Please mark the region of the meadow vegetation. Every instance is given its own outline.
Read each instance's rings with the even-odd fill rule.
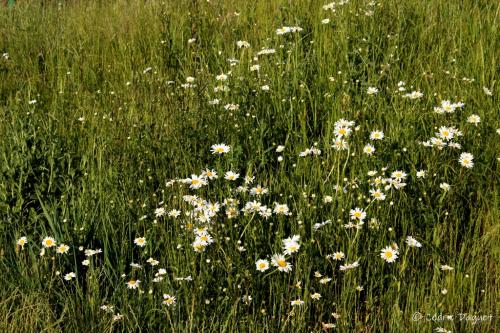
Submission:
[[[0,290],[0,332],[496,332],[499,326],[499,265],[500,259],[498,194],[500,121],[498,104],[499,4],[495,1],[341,0],[335,3],[312,0],[193,0],[117,1],[31,1],[0,7]]]

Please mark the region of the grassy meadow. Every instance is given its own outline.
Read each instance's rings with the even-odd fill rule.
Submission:
[[[500,128],[498,72],[500,4],[495,1],[340,0],[335,3],[312,0],[167,0],[161,1],[113,0],[105,1],[19,1],[13,6],[0,6],[0,332],[500,332],[499,150]]]

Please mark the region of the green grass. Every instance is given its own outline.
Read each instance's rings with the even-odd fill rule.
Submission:
[[[381,1],[372,6],[365,1],[353,0],[332,12],[321,9],[326,3],[315,0],[293,1],[114,1],[27,2],[0,8],[0,56],[0,92],[0,332],[322,332],[322,323],[335,323],[337,332],[430,332],[441,326],[453,332],[495,332],[499,326],[499,263],[498,156],[500,118],[498,104],[498,3],[494,1]],[[223,207],[209,225],[214,242],[201,253],[194,252],[192,226],[208,225],[184,215],[194,209],[182,199],[190,193],[220,205],[228,198],[239,199],[239,210],[255,198],[272,209],[275,203],[286,203],[293,215],[263,218],[256,214],[242,214],[229,220]],[[282,239],[300,234],[300,251],[289,257],[294,269],[289,273],[255,270],[255,262],[282,251]],[[406,188],[385,190],[386,200],[368,202],[372,169],[388,178],[394,169],[407,172]],[[426,147],[419,144],[432,138],[442,125],[461,129],[461,149]],[[357,122],[346,151],[333,150],[334,123],[342,118]],[[206,168],[217,170],[220,178],[195,191],[178,182],[168,187],[167,181],[198,175]],[[260,199],[235,191],[246,174],[270,191]],[[367,218],[360,230],[343,228],[355,206],[366,210]],[[71,247],[67,254],[58,254],[52,247],[41,257],[42,239],[48,236]],[[372,157],[362,153],[371,131],[379,129],[386,135],[382,141],[371,142],[377,150]],[[399,257],[392,265],[379,258],[381,249],[395,242],[399,247]],[[453,114],[437,114],[432,110],[444,100],[466,103]],[[155,208],[181,209],[182,216],[155,218]],[[466,169],[457,162],[461,151],[474,155],[474,168]],[[210,146],[224,141],[232,151],[219,157],[210,153]],[[278,36],[275,30],[283,26],[300,26],[303,31]],[[474,323],[459,317],[463,313],[494,316]],[[103,249],[85,267],[83,249]],[[323,152],[318,156],[299,157],[299,153],[314,145]],[[170,307],[162,304],[162,294],[175,295],[178,304]],[[409,248],[404,240],[411,235],[422,243],[422,248]],[[124,318],[114,321],[113,314],[99,308],[111,304]],[[225,171],[241,173],[234,184],[222,179]],[[346,259],[340,263],[325,257],[336,251],[343,251]],[[425,95],[415,101],[401,96],[417,89]],[[360,267],[344,272],[338,268],[357,259]],[[159,267],[167,269],[162,282],[152,282]],[[140,289],[127,289],[126,281],[140,279]],[[194,88],[181,88],[189,76],[195,77]],[[466,122],[473,113],[482,119],[477,126]],[[275,48],[275,54],[255,56],[263,48]],[[146,236],[146,247],[134,245],[134,238]],[[321,285],[315,271],[333,279]],[[23,249],[15,244],[22,235],[29,240]],[[454,315],[453,320],[430,320],[439,315]],[[236,41],[248,41],[252,47],[239,49]],[[328,220],[332,222],[315,231],[312,225]],[[378,87],[379,94],[368,96],[367,87]],[[406,93],[397,92],[400,80],[406,82]],[[290,301],[300,298],[306,303],[292,308]],[[237,111],[224,110],[228,103],[240,105]],[[74,271],[76,278],[65,282],[63,275]],[[228,73],[228,81],[218,82],[215,76]],[[213,92],[218,85],[228,85],[229,91]],[[146,262],[151,256],[160,263],[153,268]],[[448,193],[439,188],[444,181],[452,186]],[[427,170],[426,178],[416,178],[417,170]],[[451,265],[454,271],[440,271],[441,265]],[[310,297],[315,291],[323,296],[316,302]],[[424,315],[423,320],[413,320],[416,311]],[[244,295],[253,297],[249,305],[242,301]],[[131,262],[143,265],[142,269],[130,267]],[[286,146],[282,153],[275,152],[278,145]],[[175,280],[190,275],[193,281]],[[260,71],[249,71],[257,63]],[[219,105],[208,103],[217,97]]]

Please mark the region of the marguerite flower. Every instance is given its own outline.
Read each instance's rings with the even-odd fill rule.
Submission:
[[[225,177],[223,177],[227,180],[231,181],[235,181],[237,178],[238,180],[239,174],[237,173],[232,172],[234,171],[229,171],[225,173]]]
[[[395,170],[397,171],[392,172],[391,177],[399,181],[406,179],[407,175],[406,173],[400,170]]]
[[[334,133],[338,139],[339,138],[348,137],[351,133],[352,130],[348,127],[338,127],[334,129]]]
[[[408,236],[406,239],[406,243],[411,247],[418,247],[418,248],[422,247],[422,244],[416,240],[416,239],[411,236]]]
[[[42,240],[42,244],[44,248],[48,248],[52,247],[56,245],[56,242],[54,238],[50,237],[47,237]]]
[[[17,241],[16,244],[22,248],[24,247],[24,246],[27,242],[27,237],[23,236],[24,237],[20,237]]]
[[[382,140],[384,137],[384,133],[381,131],[377,130],[370,132],[370,140],[374,141],[377,140]]]
[[[174,209],[168,212],[168,214],[169,217],[177,218],[178,217],[181,215],[181,211],[179,210]]]
[[[76,278],[76,274],[73,272],[71,272],[64,275],[64,280],[69,281],[73,279],[74,278]]]
[[[332,279],[328,277],[323,277],[325,278],[321,278],[319,281],[320,284],[325,284],[329,283]]]
[[[297,252],[300,248],[300,244],[298,242],[301,236],[295,235],[291,238],[288,238],[284,240],[283,241],[284,253],[288,255],[290,255]]]
[[[480,117],[477,115],[474,114],[472,115],[467,118],[467,122],[473,124],[477,126],[480,122]]]
[[[441,102],[441,106],[440,109],[441,109],[443,113],[452,113],[455,111],[456,107],[456,105],[451,103],[450,101],[446,100],[445,100]]]
[[[165,213],[165,208],[161,207],[155,209],[155,215],[157,218],[162,217]]]
[[[259,185],[251,189],[250,190],[250,194],[253,195],[262,195],[268,193],[268,189],[260,186],[261,185]]]
[[[488,96],[492,96],[493,94],[493,92],[487,87],[483,87],[483,89],[484,93]]]
[[[207,183],[204,177],[195,175],[196,174],[193,174],[192,173],[191,178],[186,179],[186,182],[190,184],[189,188],[190,187],[192,189],[198,189],[207,184]]]
[[[231,148],[225,144],[223,143],[221,144],[215,144],[211,146],[211,150],[213,154],[217,154],[221,155],[229,152]]]
[[[202,172],[202,176],[207,178],[211,180],[213,179],[217,179],[218,177],[217,172],[215,170],[207,169],[206,170]]]
[[[261,260],[257,260],[256,264],[256,268],[258,271],[263,272],[269,269],[269,262],[267,260],[259,259]]]
[[[226,81],[228,79],[228,75],[224,74],[219,74],[221,75],[217,75],[216,78],[217,81]]]
[[[452,331],[450,330],[448,330],[442,327],[437,327],[435,330],[435,332],[440,333],[452,333]]]
[[[249,48],[250,46],[250,44],[246,41],[237,41],[236,43],[238,48]]]
[[[354,121],[350,121],[343,118],[340,119],[334,123],[334,128],[337,129],[341,127],[351,128],[352,127],[356,124],[355,123]]]
[[[204,252],[207,245],[207,243],[199,239],[199,237],[198,236],[192,244],[192,246],[195,252]]]
[[[204,234],[196,237],[196,238],[195,242],[199,242],[201,244],[205,246],[212,244],[214,241],[214,239],[207,233]]]
[[[170,306],[172,306],[176,304],[176,298],[177,297],[166,294],[163,294],[163,299],[162,303],[165,305]]]
[[[126,282],[128,290],[129,289],[136,289],[138,288],[141,281],[139,280],[131,280],[127,282]]]
[[[146,244],[146,238],[144,237],[139,237],[134,239],[134,244],[138,245],[136,246],[144,247]]]
[[[291,306],[300,306],[304,304],[304,300],[303,302],[299,297],[299,299],[293,300],[291,302]]]
[[[279,35],[281,35],[291,32],[291,29],[288,27],[281,27],[276,30],[276,34]]]
[[[422,93],[419,91],[411,91],[413,92],[403,95],[403,97],[408,98],[414,100],[414,99],[418,99],[422,97],[423,97],[423,93]]]
[[[159,264],[159,261],[154,259],[155,258],[150,257],[150,258],[145,261],[148,262],[151,266],[155,266]]]
[[[280,204],[276,203],[274,208],[273,212],[278,215],[290,215],[290,212],[288,206],[285,204]]]
[[[443,271],[450,271],[454,270],[454,268],[448,265],[441,265],[440,269]]]
[[[271,259],[271,264],[272,262],[273,266],[277,267],[279,271],[286,272],[290,272],[292,269],[292,265],[288,262],[286,260],[285,256],[281,254],[274,254]]]
[[[425,170],[420,170],[416,172],[416,177],[419,178],[425,178],[425,177],[427,173],[427,171]]]
[[[348,145],[347,141],[339,137],[338,137],[334,139],[334,143],[332,146],[335,150],[340,151],[348,149]]]
[[[350,264],[342,265],[340,267],[340,271],[344,271],[352,269],[359,267],[359,262],[357,261],[354,262]]]
[[[375,200],[381,201],[385,200],[386,197],[384,193],[379,189],[372,189],[371,188],[370,193],[374,199]]]
[[[356,220],[363,221],[366,217],[366,212],[365,212],[360,208],[356,207],[355,209],[350,210],[350,215],[352,220]]]
[[[464,153],[461,154],[459,158],[459,162],[463,167],[471,169],[474,165],[473,160],[474,158],[472,154],[464,152]]]
[[[328,256],[334,260],[339,261],[343,259],[344,259],[345,255],[342,251],[336,251],[338,252],[334,252],[332,255]]]
[[[56,252],[56,253],[60,254],[64,254],[68,252],[69,250],[69,246],[65,244],[61,244],[57,247]]]
[[[397,259],[399,252],[390,246],[388,246],[384,248],[381,251],[380,255],[382,259],[389,263],[392,263]]]
[[[439,128],[439,132],[435,134],[444,140],[449,140],[453,139],[455,133],[454,132],[452,128],[444,127],[446,126],[442,126]]]
[[[123,319],[123,315],[119,313],[115,314],[114,314],[112,318],[113,321],[119,321]]]
[[[310,295],[311,299],[315,300],[319,300],[321,298],[321,294],[316,292],[317,293],[314,293]]]
[[[444,192],[448,192],[451,188],[451,187],[448,183],[442,182],[444,183],[440,183],[439,187],[440,185],[440,187]]]
[[[369,144],[368,144],[364,146],[363,151],[366,155],[371,156],[375,151],[375,147],[373,145]]]

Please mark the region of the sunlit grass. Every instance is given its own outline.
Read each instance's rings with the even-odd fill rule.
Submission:
[[[235,332],[430,332],[494,332],[498,324],[498,283],[500,252],[498,237],[498,52],[498,4],[493,1],[380,1],[339,1],[335,6],[318,1],[210,1],[133,1],[26,3],[0,8],[0,233],[1,245],[0,330],[11,332],[108,332],[112,331]]]

